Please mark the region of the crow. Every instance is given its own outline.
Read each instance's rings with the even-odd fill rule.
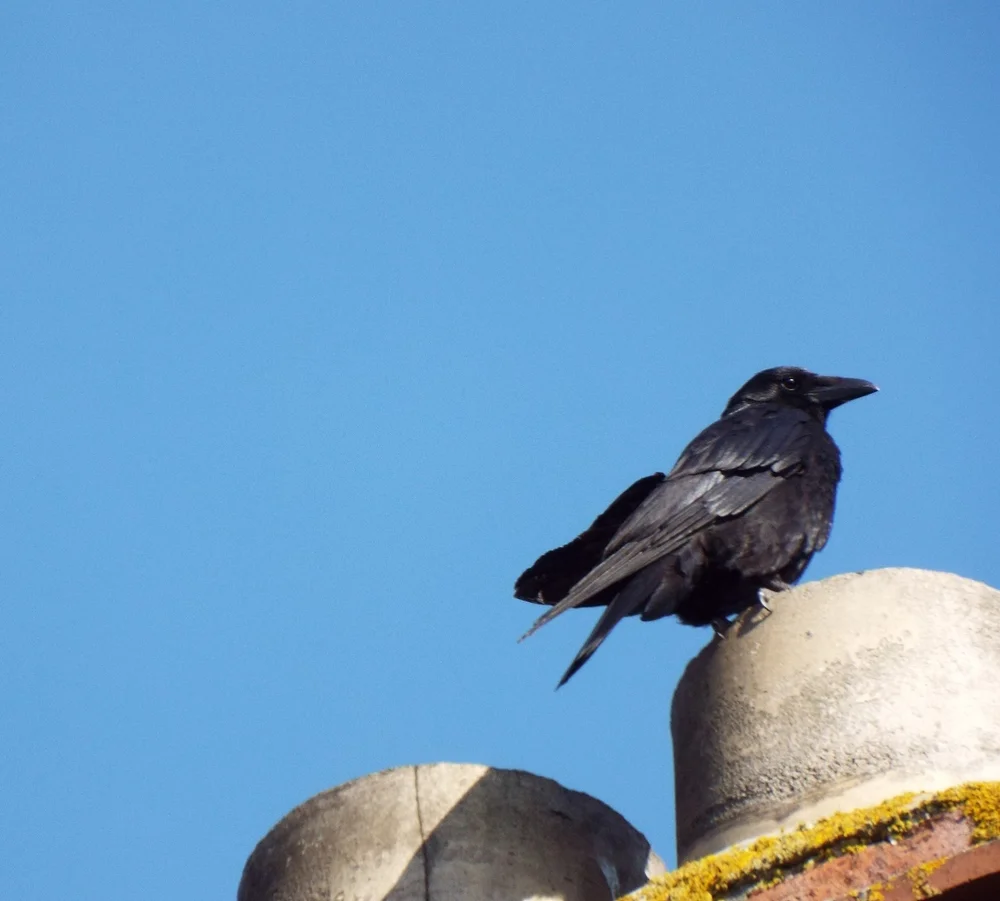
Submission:
[[[605,606],[592,632],[559,682],[559,688],[579,670],[623,617],[639,614],[644,622],[675,614],[682,623],[697,626],[711,625],[722,635],[733,616],[758,603],[767,609],[761,590],[782,591],[800,578],[814,553],[825,546],[832,526],[836,489],[841,476],[840,451],[824,427],[831,409],[879,390],[872,383],[858,379],[821,376],[797,367],[776,367],[756,374],[731,397],[721,416],[690,442],[669,474],[655,473],[632,484],[576,540],[546,553],[518,578],[514,591],[516,598],[554,606],[537,620],[521,641],[570,607]]]

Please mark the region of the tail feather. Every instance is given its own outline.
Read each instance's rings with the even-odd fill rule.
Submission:
[[[583,645],[557,685],[557,689],[566,683],[589,659],[620,620],[640,610],[656,587],[660,578],[659,567],[649,567],[634,576],[606,607]]]
[[[614,627],[625,615],[617,601],[620,595],[605,608],[593,630],[556,686],[557,690],[565,684],[591,657]]]

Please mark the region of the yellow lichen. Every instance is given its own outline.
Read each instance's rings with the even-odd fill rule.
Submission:
[[[736,890],[745,891],[763,884],[779,882],[789,872],[799,872],[809,863],[859,851],[877,842],[906,835],[933,814],[959,808],[974,824],[973,843],[1000,838],[1000,782],[966,784],[932,795],[903,794],[874,807],[836,814],[811,826],[758,839],[751,843],[693,861],[670,873],[658,877],[621,901],[714,901]],[[866,901],[880,901],[879,886],[871,886]],[[925,877],[932,870],[924,870],[923,883],[931,890]]]
[[[972,842],[976,844],[1000,838],[1000,782],[981,782],[967,784],[950,789],[935,796],[935,800],[939,801],[947,807],[961,807],[964,813],[974,824]]]
[[[944,863],[947,858],[940,859],[915,866],[908,871],[906,875],[911,883],[913,898],[918,899],[929,899],[937,896],[942,893],[930,884],[928,876]]]

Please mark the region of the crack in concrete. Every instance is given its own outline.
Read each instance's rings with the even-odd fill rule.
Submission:
[[[421,805],[419,783],[419,765],[414,765],[413,769],[414,775],[415,806],[416,810],[417,822],[421,841],[420,849],[423,865],[424,887],[424,901],[430,901],[429,870],[429,862],[427,850],[427,837],[425,834],[421,810]]]

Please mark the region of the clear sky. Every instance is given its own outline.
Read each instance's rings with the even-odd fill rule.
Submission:
[[[674,859],[669,700],[684,665],[712,635],[668,621],[623,624],[564,690],[552,691],[597,613],[571,612],[518,646],[539,608],[512,599],[514,578],[542,552],[571,538],[634,478],[665,468],[755,370],[784,363],[873,380],[883,389],[831,417],[846,465],[833,537],[806,577],[897,565],[947,570],[998,585],[1000,252],[1000,12],[994,3],[699,4],[695,3],[42,3],[11,0],[0,11],[0,362],[3,627],[0,631],[0,837],[7,899],[233,898],[245,857],[276,820],[313,793],[374,770],[412,762],[465,761],[528,769],[608,801]]]

